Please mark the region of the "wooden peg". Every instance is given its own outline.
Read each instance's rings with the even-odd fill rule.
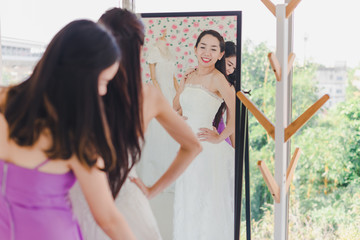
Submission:
[[[286,190],[288,191],[290,184],[292,180],[297,163],[300,156],[301,152],[300,148],[296,148],[291,160],[291,161],[287,170],[286,181]]]
[[[281,69],[280,64],[275,54],[271,52],[268,54],[268,58],[270,62],[272,68],[274,72],[275,76],[277,80],[277,81],[281,81]]]
[[[288,57],[288,69],[287,74],[289,74],[293,66],[294,58],[295,60],[295,55],[294,53],[290,53]]]
[[[324,105],[329,98],[330,98],[328,94],[326,94],[323,96],[316,102],[310,107],[301,115],[287,127],[285,128],[284,135],[284,142],[285,142],[296,132],[313,116],[320,107]]]
[[[289,4],[286,7],[286,18],[288,18],[297,6],[301,0],[291,0]]]
[[[238,91],[237,94],[237,96],[241,101],[255,117],[259,122],[265,129],[270,136],[275,140],[275,130],[274,126],[266,117],[251,101],[251,100],[246,97],[245,94],[240,91]]]
[[[263,3],[270,11],[275,17],[276,15],[276,8],[274,4],[269,0],[261,0]]]
[[[258,166],[267,185],[276,203],[280,203],[280,189],[274,178],[267,167],[264,161],[258,161]]]

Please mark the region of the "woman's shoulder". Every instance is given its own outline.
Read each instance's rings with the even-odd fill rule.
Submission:
[[[226,78],[224,74],[217,69],[215,69],[213,76],[217,78],[223,79],[226,80]]]
[[[157,108],[163,103],[164,97],[161,91],[151,83],[143,83],[143,90],[142,88],[143,96],[143,107],[145,108],[144,110],[148,109],[146,110]]]
[[[218,70],[216,68],[213,74],[211,79],[213,84],[217,85],[219,84],[221,85],[228,84],[228,80],[227,82],[225,75]]]
[[[166,101],[166,100],[162,93],[158,88],[153,85],[149,83],[143,83],[143,90],[142,88],[143,94],[143,113],[144,123],[146,127],[150,121],[159,113],[164,105],[163,105]]]
[[[143,83],[142,88],[143,100],[144,102],[152,100],[155,100],[161,92],[160,92],[158,88],[156,88],[153,84],[149,83]]]

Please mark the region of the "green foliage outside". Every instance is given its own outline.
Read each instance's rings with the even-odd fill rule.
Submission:
[[[293,181],[290,187],[289,228],[289,239],[342,239],[360,239],[360,112],[360,91],[352,85],[355,69],[348,69],[348,76],[349,82],[347,90],[346,101],[339,104],[329,110],[322,108],[292,137],[291,144],[292,154],[296,147],[300,147],[302,152],[296,168]],[[250,112],[249,117],[250,145],[250,173],[251,195],[252,239],[273,239],[273,199],[267,187],[257,166],[257,160],[264,160],[273,174],[275,143]],[[246,41],[243,46],[242,53],[242,89],[252,89],[250,98],[271,122],[275,123],[275,77],[266,55],[271,51],[264,42],[256,46],[250,41]],[[293,121],[317,100],[315,76],[318,65],[310,62],[301,67],[295,62],[293,74],[293,93],[292,115]],[[241,239],[245,239],[245,217],[243,208],[242,225],[241,230],[242,234]]]

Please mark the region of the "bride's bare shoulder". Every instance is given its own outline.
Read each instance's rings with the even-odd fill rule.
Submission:
[[[161,93],[161,91],[156,87],[153,84],[149,83],[143,83],[143,98],[146,99],[156,99]]]
[[[161,109],[165,101],[163,96],[161,92],[158,88],[151,84],[143,84],[143,100],[142,98],[143,104],[143,111],[144,123],[146,127],[150,120],[157,116],[157,115]]]
[[[228,85],[228,80],[227,82],[226,78],[223,73],[222,73],[218,70],[216,70],[213,75],[212,79],[214,83],[224,85],[224,84]]]
[[[152,107],[152,108],[162,102],[163,99],[162,98],[163,96],[160,90],[152,84],[150,83],[147,83],[143,84],[143,105],[145,108],[148,107]]]
[[[149,83],[143,83],[142,89],[143,95],[144,102],[146,100],[155,99],[160,92],[158,88],[156,88],[153,84]]]

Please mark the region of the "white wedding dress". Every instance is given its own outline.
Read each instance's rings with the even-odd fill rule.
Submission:
[[[234,150],[227,142],[224,141],[218,144],[214,144],[207,142],[202,142],[203,150],[190,165],[182,176],[176,181],[175,189],[174,212],[174,240],[232,240],[234,236]],[[220,97],[199,85],[194,85],[186,84],[184,89],[180,97],[180,103],[184,116],[188,117],[187,122],[195,133],[199,132],[199,128],[207,128],[212,129],[212,123],[215,115],[220,105],[223,101]]]
[[[163,128],[155,118],[149,124],[145,134],[145,143],[142,149],[141,159],[132,170],[129,175],[137,178],[137,173],[146,185],[151,186],[158,180],[171,164],[175,157],[180,146]],[[149,201],[137,186],[128,179],[127,179],[115,200],[115,204],[126,220],[138,240],[162,240],[159,228]],[[95,222],[78,183],[76,183],[70,192],[70,196],[73,206],[74,212],[78,220],[85,240],[106,240],[110,239]],[[171,106],[172,101],[176,93],[173,83],[174,63],[170,58],[164,58],[160,50],[162,45],[158,45],[161,47],[155,46],[150,52],[147,61],[150,63],[156,63],[156,75],[163,94],[168,101]],[[169,204],[164,204],[161,210],[172,216],[172,208],[168,209],[165,207]],[[173,185],[163,191],[173,195],[174,189]],[[159,215],[159,211],[154,213]],[[170,217],[169,221],[173,220]]]
[[[115,203],[118,209],[126,220],[132,231],[135,235],[137,240],[162,240],[158,226],[153,214],[148,200],[138,187],[128,179],[127,179],[115,200]],[[70,197],[73,207],[73,211],[79,222],[84,240],[111,240],[96,223],[91,213],[87,203],[77,182],[70,191]],[[134,167],[129,174],[128,176],[137,177]]]

